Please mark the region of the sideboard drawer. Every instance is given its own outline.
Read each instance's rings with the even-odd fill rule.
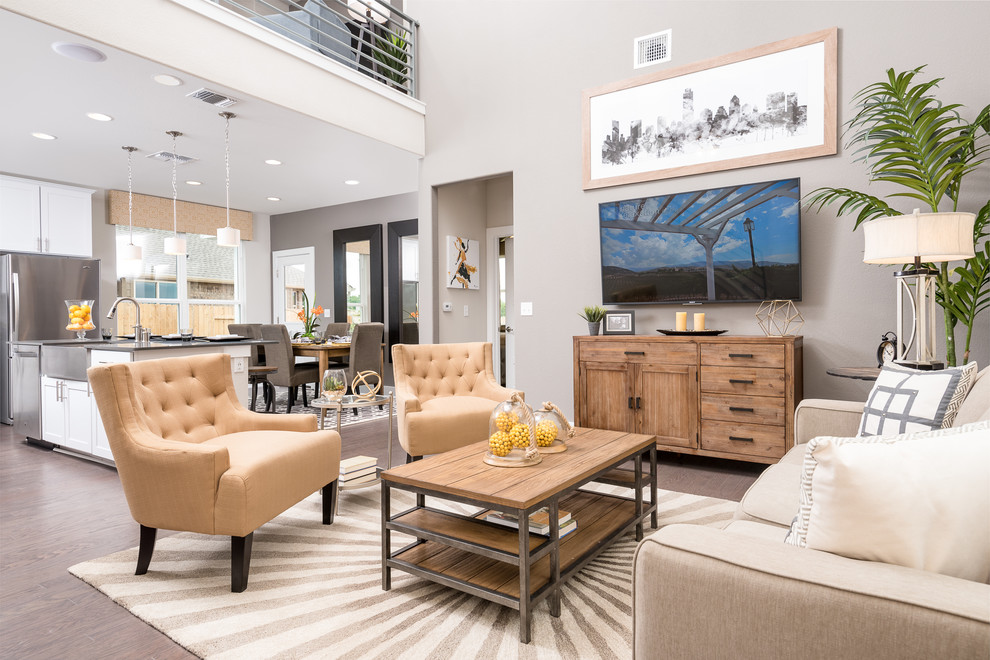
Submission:
[[[780,426],[785,425],[785,402],[783,398],[774,397],[746,396],[706,393],[701,396],[701,413],[702,419],[744,423],[761,424]]]
[[[697,347],[692,343],[611,342],[594,342],[581,345],[579,359],[584,361],[607,362],[629,362],[674,364],[679,365],[693,365],[697,363]]]
[[[702,421],[701,448],[707,450],[773,458],[781,458],[785,452],[784,430],[780,427],[717,421]]]
[[[758,396],[771,396],[784,397],[786,380],[784,370],[780,369],[717,367],[703,366],[701,370],[701,392]]]
[[[785,347],[781,345],[758,345],[742,343],[738,344],[705,344],[701,346],[701,365],[736,367],[747,366],[781,368],[785,367]]]

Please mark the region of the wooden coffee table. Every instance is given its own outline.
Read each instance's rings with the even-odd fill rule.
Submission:
[[[392,567],[518,610],[520,614],[520,642],[529,643],[532,608],[543,599],[549,599],[550,614],[559,617],[561,585],[633,527],[638,541],[642,539],[644,518],[651,516],[654,529],[657,525],[657,473],[655,436],[591,429],[578,429],[564,453],[544,455],[540,465],[518,468],[493,467],[482,462],[488,443],[484,441],[382,472],[382,589],[390,590]],[[425,496],[516,514],[520,523],[518,530],[505,528],[471,515],[462,515],[427,506]],[[529,534],[529,514],[546,505],[550,511],[550,537]],[[417,504],[406,511],[391,513],[391,489],[405,490],[416,494]],[[592,482],[626,486],[633,489],[632,497],[600,494],[579,488]],[[569,511],[577,521],[577,529],[560,540],[557,522],[559,510]],[[391,532],[400,532],[416,537],[416,541],[396,551],[391,550]],[[632,459],[633,470],[616,469]],[[643,488],[649,487],[649,501],[644,500]]]

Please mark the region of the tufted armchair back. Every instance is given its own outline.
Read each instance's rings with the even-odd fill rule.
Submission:
[[[495,381],[491,343],[476,342],[455,344],[393,345],[392,352],[400,443],[410,456],[420,456],[445,451],[486,438],[488,419],[496,404],[509,398],[516,391],[502,387]]]

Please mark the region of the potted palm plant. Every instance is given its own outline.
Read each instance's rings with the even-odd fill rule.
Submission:
[[[933,212],[958,210],[963,179],[983,165],[990,146],[990,104],[981,109],[973,122],[967,122],[959,114],[960,104],[944,104],[932,94],[942,78],[921,82],[915,80],[924,66],[900,73],[887,69],[887,79],[867,86],[854,97],[856,113],[846,126],[847,149],[853,149],[868,170],[870,183],[893,184],[898,190],[882,198],[847,188],[822,187],[811,192],[806,199],[810,208],[837,205],[837,215],[856,214],[854,230],[871,219],[910,213],[911,209],[894,209],[893,201],[906,198],[912,208],[922,203]],[[966,328],[962,362],[968,361],[973,327],[977,316],[990,306],[990,241],[986,241],[990,208],[990,199],[977,211],[974,228],[975,256],[950,271],[947,263],[941,263],[938,269],[936,299],[944,312],[947,365],[956,366],[955,330],[958,324]]]

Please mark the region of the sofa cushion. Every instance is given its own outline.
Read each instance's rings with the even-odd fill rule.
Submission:
[[[734,534],[738,534],[754,538],[759,538],[777,543],[783,542],[788,532],[787,528],[776,525],[765,524],[753,521],[745,520],[735,520],[725,527],[724,531]]]
[[[866,402],[858,436],[889,435],[950,427],[971,386],[978,368],[975,362],[963,366],[934,371],[921,371],[890,364],[884,366]]]
[[[786,527],[790,526],[798,511],[799,503],[797,495],[801,480],[801,472],[806,444],[796,445],[775,464],[768,467],[746,492],[742,499],[734,517],[737,520],[746,520]]]
[[[962,427],[888,437],[847,438],[819,437],[809,442],[801,481],[800,510],[788,538],[788,543],[854,558],[900,565],[982,582],[990,582],[990,488],[986,485],[990,467],[990,422],[980,422]]]
[[[990,419],[990,366],[978,373],[968,395],[960,407],[953,424],[957,426]]]

